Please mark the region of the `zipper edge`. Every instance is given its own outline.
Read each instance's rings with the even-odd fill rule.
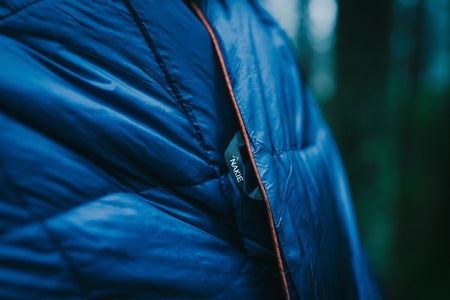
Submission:
[[[265,188],[264,187],[253,156],[251,149],[249,136],[248,136],[245,125],[236,100],[222,54],[214,33],[211,27],[201,11],[196,4],[191,0],[187,1],[187,3],[206,28],[209,34],[219,61],[227,86],[227,88],[231,97],[235,111],[236,111],[241,129],[249,156],[257,178],[258,184],[261,190],[263,199],[265,203],[268,218],[275,250],[277,258],[278,268],[282,279],[283,289],[286,299],[290,300],[289,292],[286,278],[284,273],[284,269],[282,261],[278,238],[275,228],[272,212]]]

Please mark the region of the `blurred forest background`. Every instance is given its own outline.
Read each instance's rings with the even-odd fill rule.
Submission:
[[[260,0],[263,4],[280,23],[291,39],[305,78],[319,102],[339,145],[351,184],[360,235],[369,260],[378,276],[381,287],[387,299],[450,299],[450,114],[450,47],[449,0],[384,0],[370,1],[346,0]]]

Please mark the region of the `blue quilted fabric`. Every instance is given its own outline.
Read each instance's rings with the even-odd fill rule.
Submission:
[[[224,75],[207,28],[184,1],[102,0],[2,0],[0,8],[0,299],[284,299],[378,299],[378,293],[361,252],[345,174],[333,138],[309,92],[302,83],[293,54],[283,33],[256,1],[195,1],[212,28],[226,66]],[[239,191],[232,180],[223,156],[227,146],[237,130],[246,130],[251,150],[273,217],[269,218],[264,201],[250,199]],[[224,76],[229,77],[244,127],[240,125]],[[271,225],[275,230],[279,249],[274,249]],[[289,295],[283,293],[286,281]],[[279,258],[284,268],[280,274]]]

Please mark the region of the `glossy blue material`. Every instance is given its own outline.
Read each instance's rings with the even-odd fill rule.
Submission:
[[[225,149],[239,126],[218,60],[206,28],[183,1],[1,0],[0,9],[0,299],[282,299],[283,293],[268,222],[275,224],[291,299],[369,299],[378,297],[360,249],[352,207],[344,171],[333,139],[309,93],[301,82],[294,57],[283,33],[255,1],[196,1],[216,34],[251,144],[252,152],[273,213],[273,220],[268,220],[263,201],[252,200],[240,194],[230,177],[223,156]]]

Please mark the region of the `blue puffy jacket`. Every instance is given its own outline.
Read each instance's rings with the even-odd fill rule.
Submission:
[[[345,174],[333,139],[308,91],[302,83],[294,56],[281,30],[255,1],[229,1],[59,0],[1,0],[0,9],[0,299],[363,299],[378,298],[360,248]],[[238,172],[246,171],[263,200],[252,198],[235,183],[234,170],[228,168],[224,153],[237,131],[242,133],[241,158],[247,162]]]

